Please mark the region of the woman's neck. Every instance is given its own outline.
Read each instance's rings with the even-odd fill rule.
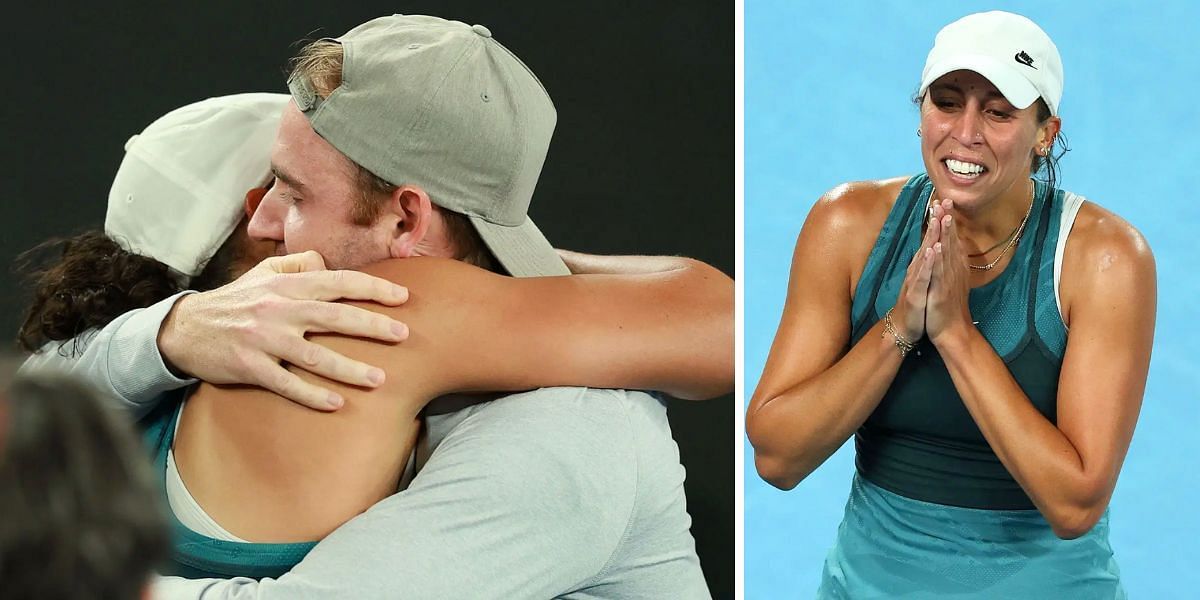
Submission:
[[[1031,208],[1034,186],[1032,179],[1020,179],[995,198],[969,206],[961,206],[956,203],[951,213],[955,219],[959,237],[968,253],[978,253],[990,248],[998,242],[1009,237],[1024,220]],[[938,201],[936,188],[933,198]]]

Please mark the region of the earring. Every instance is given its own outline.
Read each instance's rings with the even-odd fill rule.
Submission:
[[[922,133],[920,128],[919,127],[916,131],[916,133],[917,137],[921,137]]]

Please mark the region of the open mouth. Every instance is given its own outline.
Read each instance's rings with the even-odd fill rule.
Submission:
[[[957,178],[964,180],[973,180],[977,178],[987,171],[986,167],[980,164],[948,158],[942,161],[949,172]]]

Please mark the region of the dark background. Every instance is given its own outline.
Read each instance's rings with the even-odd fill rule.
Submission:
[[[488,26],[496,38],[524,60],[545,84],[558,109],[558,125],[530,213],[554,245],[585,252],[688,255],[712,264],[732,276],[734,267],[734,10],[732,1],[697,3],[543,2],[349,2],[298,0],[289,2],[172,6],[167,3],[115,8],[105,3],[67,8],[30,9],[8,22],[5,88],[0,220],[8,233],[0,237],[0,260],[8,267],[18,253],[46,238],[102,227],[108,188],[121,158],[124,141],[168,110],[206,97],[249,91],[285,91],[283,66],[299,39],[337,35],[375,16],[394,13],[429,14]],[[728,397],[704,403],[671,402],[670,418],[687,472],[687,497],[698,551],[714,597],[733,597],[734,402]],[[7,267],[0,296],[0,328],[12,340],[28,297]]]

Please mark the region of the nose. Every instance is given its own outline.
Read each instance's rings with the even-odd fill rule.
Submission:
[[[247,233],[250,238],[257,240],[273,240],[279,242],[283,241],[283,226],[286,207],[279,194],[277,185],[266,192],[247,226]]]
[[[974,101],[969,101],[963,110],[957,113],[957,118],[952,127],[951,134],[954,139],[965,146],[971,146],[983,142],[982,125],[982,107],[977,105]]]

